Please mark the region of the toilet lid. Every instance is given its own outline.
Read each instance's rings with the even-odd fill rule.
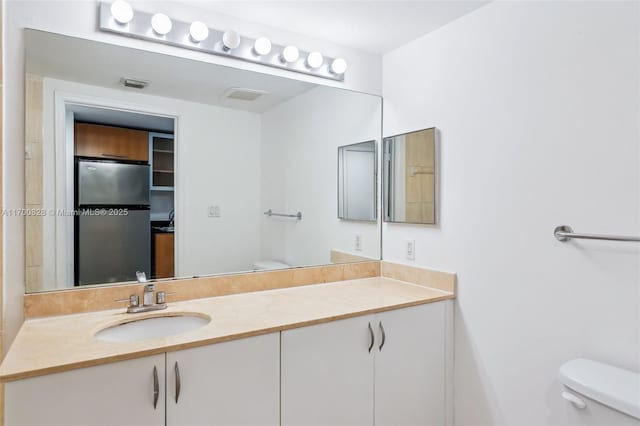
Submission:
[[[640,374],[606,364],[586,359],[575,359],[562,365],[559,370],[559,378],[564,385],[583,395],[640,420]]]

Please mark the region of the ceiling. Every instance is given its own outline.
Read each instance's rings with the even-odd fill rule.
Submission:
[[[216,1],[191,0],[182,2],[198,8],[273,27],[376,54],[384,54],[440,27],[490,2],[464,0],[432,1],[428,0],[416,1],[395,0],[391,1],[361,0],[331,1],[305,0],[288,1],[258,0]]]
[[[161,96],[259,113],[315,87],[315,84],[259,73],[166,55],[34,30],[25,30],[26,72],[42,76],[149,95]],[[246,88],[268,92],[253,102],[226,98],[222,95],[230,88]],[[123,87],[120,82],[123,77],[146,81],[150,84],[142,90]]]

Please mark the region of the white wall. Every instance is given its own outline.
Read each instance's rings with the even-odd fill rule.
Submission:
[[[329,263],[329,253],[333,249],[371,258],[379,258],[380,246],[380,229],[378,223],[346,221],[337,218],[337,146],[373,140],[380,144],[380,117],[382,105],[379,97],[321,87],[317,87],[274,107],[262,114],[262,209],[290,213],[302,211],[303,221],[277,218],[264,218],[262,224],[262,258],[282,260],[289,264],[308,265]],[[362,234],[362,251],[355,251],[355,234]]]
[[[434,126],[441,130],[441,222],[438,226],[384,225],[383,259],[458,272],[459,295],[456,308],[455,391],[455,424],[460,425],[564,425],[584,424],[561,398],[556,369],[564,362],[575,357],[588,357],[640,372],[640,252],[636,244],[591,241],[560,243],[551,235],[556,225],[567,224],[582,232],[640,235],[640,152],[639,148],[640,4],[636,2],[494,2],[383,57],[384,135],[389,135]],[[403,244],[409,238],[416,240],[416,261],[404,260]]]
[[[330,56],[340,56],[349,59],[349,71],[344,83],[340,83],[230,59],[97,31],[97,0],[24,1],[8,0],[3,3],[5,9],[3,15],[4,44],[3,49],[4,79],[3,178],[3,208],[22,208],[24,203],[24,49],[23,28],[31,28],[152,51],[302,80],[372,93],[381,93],[381,57],[272,28],[186,7],[178,2],[136,2],[135,7],[141,10],[154,11],[159,8],[177,19],[188,20],[197,18],[216,28],[234,28],[242,34],[249,36],[267,35],[276,43],[294,43],[306,50],[320,50]],[[22,322],[22,312],[24,285],[24,221],[22,217],[4,217],[3,265],[4,265],[4,346],[8,348]]]

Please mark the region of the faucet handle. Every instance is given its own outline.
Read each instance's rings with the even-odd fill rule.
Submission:
[[[137,294],[133,294],[128,297],[130,298],[122,299],[118,299],[114,301],[116,302],[129,302],[129,306],[131,307],[135,307],[139,306],[139,297]]]
[[[176,294],[176,292],[172,292],[158,291],[156,294],[156,302],[157,304],[161,304],[166,303],[166,296],[168,295],[172,295]]]

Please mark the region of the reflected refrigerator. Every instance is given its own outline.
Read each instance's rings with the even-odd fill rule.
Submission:
[[[75,158],[75,197],[76,203],[74,264],[75,274],[75,285],[83,285],[136,280],[136,271],[143,271],[150,277],[151,240],[150,227],[149,165],[112,161]]]

